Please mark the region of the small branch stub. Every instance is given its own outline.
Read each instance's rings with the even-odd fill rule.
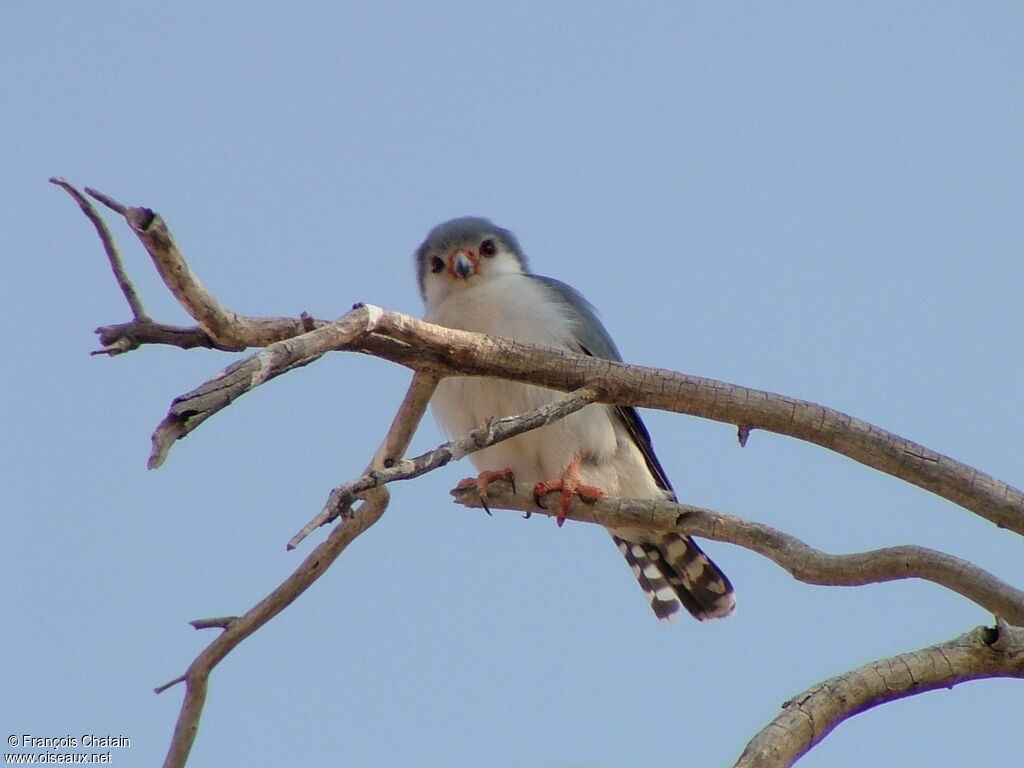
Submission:
[[[215,628],[226,629],[238,620],[238,616],[227,616],[225,617],[218,617],[193,620],[188,623],[195,629],[198,630]]]

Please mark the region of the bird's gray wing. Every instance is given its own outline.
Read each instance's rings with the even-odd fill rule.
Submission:
[[[530,277],[544,284],[568,306],[575,338],[581,352],[590,356],[622,362],[622,356],[600,320],[594,307],[580,293],[570,286],[553,278],[531,275]],[[614,412],[641,451],[649,470],[660,487],[675,496],[667,476],[654,451],[650,435],[637,410],[630,406],[614,406]]]

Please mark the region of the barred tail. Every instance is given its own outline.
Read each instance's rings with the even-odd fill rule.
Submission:
[[[681,604],[698,620],[728,616],[733,611],[735,603],[732,586],[725,574],[710,560],[691,538],[672,533],[659,537],[656,543],[644,543],[627,541],[613,533],[612,538],[629,565],[659,619],[668,622],[675,621]]]

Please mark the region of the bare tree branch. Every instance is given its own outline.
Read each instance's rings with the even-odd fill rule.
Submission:
[[[941,688],[950,688],[963,682],[996,677],[1024,678],[1024,630],[1001,624],[995,629],[978,627],[952,640],[915,651],[876,661],[819,683],[784,704],[782,712],[749,742],[734,768],[787,768],[818,743],[845,719],[878,705]]]
[[[184,681],[187,689],[164,766],[183,766],[194,742],[212,668],[237,645],[280,612],[319,577],[354,538],[380,518],[388,504],[387,482],[413,477],[500,440],[547,423],[594,402],[651,407],[737,425],[741,446],[757,428],[809,441],[928,490],[1009,529],[1024,534],[1024,493],[968,466],[846,414],[810,402],[665,370],[631,365],[435,326],[405,315],[362,303],[334,323],[309,317],[247,317],[225,308],[200,282],[183,257],[161,217],[149,209],[126,206],[88,187],[90,195],[124,217],[151,257],[165,284],[199,326],[186,328],[155,323],[146,316],[103,220],[84,196],[65,180],[56,178],[95,226],[135,320],[97,329],[103,348],[97,353],[118,354],[152,343],[237,351],[250,346],[263,348],[175,401],[154,434],[150,466],[160,466],[173,443],[246,392],[275,377],[336,350],[357,351],[404,365],[416,372],[401,408],[364,475],[333,490],[321,512],[292,539],[289,549],[320,524],[342,520],[285,581],[243,615],[195,620],[193,627],[223,630],[181,676],[158,688],[158,692]],[[997,615],[997,630],[978,629],[944,644],[879,661],[824,682],[786,704],[782,713],[750,742],[735,768],[789,766],[845,718],[883,702],[969,680],[997,676],[1024,677],[1024,630],[1006,624],[1024,625],[1024,593],[973,564],[944,553],[916,546],[893,547],[862,553],[831,556],[771,527],[700,508],[661,502],[606,498],[592,505],[574,499],[568,517],[609,526],[677,531],[743,546],[774,561],[802,582],[844,587],[913,577],[928,580],[961,594]],[[537,411],[489,423],[461,438],[413,459],[402,458],[440,377],[451,375],[493,376],[574,393]],[[487,489],[490,506],[551,514],[498,481]],[[475,489],[455,490],[457,501],[467,506],[484,506]]]
[[[325,541],[318,545],[289,577],[242,616],[192,621],[196,628],[222,627],[224,631],[197,656],[184,675],[156,689],[158,693],[179,682],[186,682],[186,691],[172,739],[163,768],[180,768],[185,765],[197,733],[199,720],[205,703],[209,676],[216,665],[239,644],[288,606],[321,576],[352,541],[380,518],[387,507],[389,496],[386,488],[378,487],[368,492],[360,506],[333,529]],[[404,453],[436,385],[436,379],[427,374],[415,376],[390,428],[376,456],[381,457]]]
[[[361,303],[344,317],[295,339],[287,339],[236,364],[192,392],[177,398],[154,436],[153,466],[160,466],[171,444],[214,413],[257,385],[332,350],[359,351],[379,356],[418,370],[431,370],[440,375],[491,375],[566,391],[592,385],[605,392],[601,402],[650,407],[741,425],[746,430],[761,428],[812,442],[929,490],[1003,527],[1024,535],[1024,493],[1000,480],[869,423],[818,404],[671,371],[625,364],[433,325],[402,314]]]
[[[438,383],[439,379],[428,371],[415,373],[405,396],[382,443],[368,466],[367,471],[377,470],[389,468],[404,456],[417,428],[423,417]]]
[[[120,215],[124,216],[128,207],[120,203],[110,196],[95,189],[87,186],[84,191],[104,205]]]
[[[656,408],[738,425],[743,444],[752,429],[763,429],[812,442],[930,491],[1017,533],[1024,534],[1024,493],[991,476],[855,417],[811,402],[666,370],[634,366],[435,326],[393,311],[370,311],[358,305],[355,311],[366,310],[366,333],[351,335],[349,315],[337,322],[348,327],[339,334],[329,330],[312,342],[318,350],[298,353],[310,359],[332,349],[348,349],[370,353],[416,369],[430,369],[441,375],[488,375],[517,380],[568,392],[592,384],[606,391],[606,402]],[[248,317],[227,310],[205,289],[188,266],[161,218],[149,209],[122,207],[127,221],[149,253],[167,286],[204,331],[225,348],[241,349],[247,346],[266,346],[324,325],[323,321]],[[256,357],[248,364],[265,371],[268,360]],[[167,452],[154,450],[153,462],[158,465]],[[215,401],[225,405],[247,389]],[[168,424],[169,433],[179,438],[178,425]],[[267,379],[257,375],[257,383]]]
[[[343,346],[363,332],[367,321],[363,313],[351,312],[336,323],[324,325],[313,331],[307,332],[272,343],[247,358],[234,363],[198,388],[175,399],[165,417],[158,426],[152,437],[153,446],[148,466],[152,469],[161,466],[174,442],[188,434],[215,413],[226,407],[238,397],[265,382],[286,372],[313,362],[334,346]]]
[[[1001,526],[1024,535],[1024,492],[978,470],[862,420],[815,403],[668,370],[636,366],[435,326],[399,313],[384,311],[373,327],[373,335],[385,335],[408,343],[414,349],[430,350],[463,375],[490,375],[566,391],[588,385],[599,386],[605,393],[602,402],[648,407],[739,425],[746,429],[764,429],[811,442],[935,493]],[[388,357],[407,365],[409,360]]]
[[[132,321],[126,323],[97,327],[94,332],[99,336],[102,348],[92,351],[92,355],[107,354],[112,356],[133,350],[147,344],[165,344],[183,349],[202,348],[236,351],[218,344],[210,336],[197,326],[185,327],[145,321]]]
[[[149,318],[135,289],[125,270],[117,245],[105,222],[85,196],[63,178],[54,177],[49,179],[50,183],[60,186],[77,202],[82,211],[95,227],[103,245],[116,281],[130,307],[134,320],[141,323],[149,322]]]
[[[595,503],[587,503],[574,496],[567,515],[569,519],[611,527],[677,532],[741,546],[769,558],[800,582],[828,586],[856,586],[910,578],[927,580],[954,591],[1014,625],[1024,626],[1024,592],[1005,582],[972,563],[942,552],[914,545],[891,547],[861,553],[834,555],[814,549],[795,537],[766,525],[704,508],[665,501],[627,499],[606,497]],[[557,512],[556,491],[549,499],[550,510],[537,507],[530,495],[513,495],[507,483],[496,482],[489,485],[487,503],[491,509],[506,509],[555,516]],[[457,488],[451,491],[457,503],[474,508],[482,506],[473,489]]]
[[[179,768],[185,764],[197,734],[199,720],[206,700],[208,680],[213,668],[238,645],[289,605],[326,571],[329,566],[354,539],[379,519],[388,504],[384,496],[363,503],[357,511],[332,530],[330,536],[313,550],[290,576],[269,594],[231,624],[195,658],[184,675],[172,682],[182,681],[186,682],[186,690],[170,746],[164,762],[164,768]],[[166,685],[155,689],[158,693],[167,689]]]
[[[242,350],[248,346],[265,346],[281,339],[297,335],[307,330],[302,321],[291,318],[256,318],[240,315],[222,306],[215,296],[205,288],[183,257],[163,219],[151,209],[125,206],[95,190],[87,188],[89,194],[124,216],[128,225],[150,255],[158,272],[171,292],[182,306],[198,323],[201,329],[215,341],[220,349]]]

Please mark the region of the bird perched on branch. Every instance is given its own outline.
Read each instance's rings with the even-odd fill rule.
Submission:
[[[559,281],[531,273],[515,235],[483,218],[465,216],[435,226],[414,255],[428,322],[620,361],[621,357],[593,308],[576,290]],[[513,477],[521,484],[533,484],[537,499],[553,489],[563,492],[558,522],[561,526],[573,492],[590,501],[606,495],[643,499],[675,499],[674,492],[654,452],[648,432],[634,407],[591,404],[567,418],[470,454],[481,475],[473,481],[483,498],[487,483],[498,477]],[[660,620],[673,621],[682,605],[698,620],[727,616],[736,605],[729,580],[689,537],[631,529],[609,529],[611,536],[628,563]],[[561,395],[551,390],[496,378],[450,377],[441,381],[431,403],[438,422],[451,436],[461,436],[490,419],[519,414],[552,401]]]

